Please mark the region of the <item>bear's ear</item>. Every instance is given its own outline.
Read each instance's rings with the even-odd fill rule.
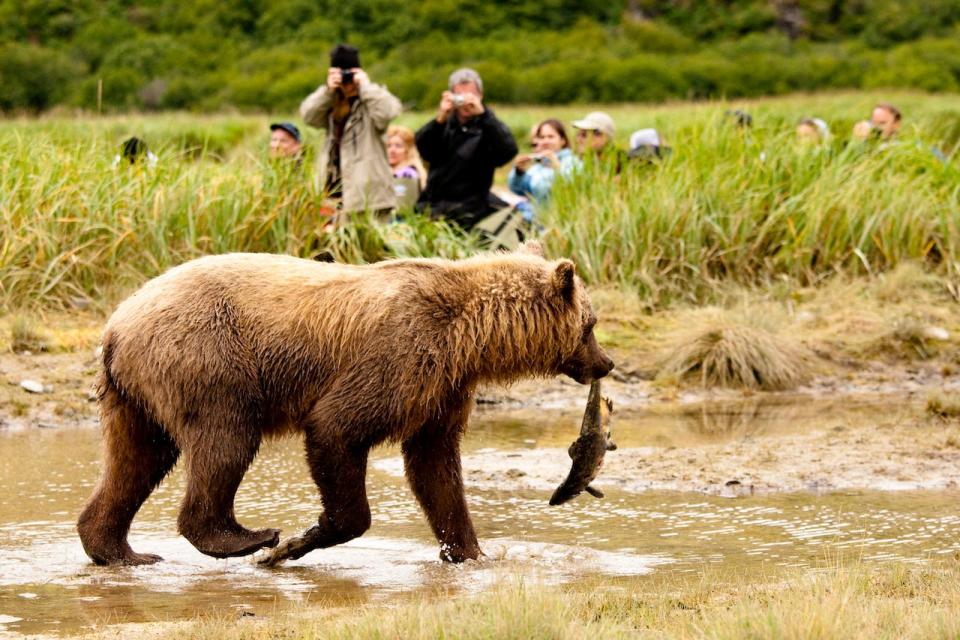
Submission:
[[[564,259],[559,261],[552,275],[552,286],[557,293],[565,302],[572,302],[575,290],[575,264],[570,260]]]
[[[521,254],[525,254],[545,258],[545,252],[541,243],[535,240],[528,240],[518,246],[515,252]]]

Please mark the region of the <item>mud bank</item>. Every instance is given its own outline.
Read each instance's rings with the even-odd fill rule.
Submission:
[[[829,400],[801,395],[776,398],[654,406],[621,410],[614,423],[614,438],[621,446],[608,454],[595,486],[629,492],[662,491],[696,492],[725,498],[784,492],[827,492],[854,489],[890,491],[923,490],[957,490],[960,486],[960,423],[925,416],[923,405],[901,394],[846,396]],[[564,412],[547,440],[528,440],[525,448],[482,448],[463,457],[464,474],[467,484],[483,489],[551,491],[563,480],[570,466],[563,438],[572,441],[577,435],[576,413]],[[378,469],[396,475],[403,474],[399,457],[376,461]],[[524,420],[522,410],[513,419]]]

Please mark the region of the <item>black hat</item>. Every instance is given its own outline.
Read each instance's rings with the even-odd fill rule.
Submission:
[[[346,69],[361,68],[360,62],[358,48],[345,44],[337,44],[331,51],[331,62],[330,66],[336,68]]]
[[[283,130],[295,139],[298,143],[302,141],[299,129],[292,123],[288,121],[276,123],[270,124],[270,130],[273,131],[278,129]]]

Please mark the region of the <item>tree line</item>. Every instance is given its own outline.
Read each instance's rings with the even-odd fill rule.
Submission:
[[[0,0],[0,110],[40,112],[59,105],[106,111],[181,109],[211,111],[233,108],[254,111],[290,111],[324,79],[330,46],[343,40],[360,47],[362,62],[375,80],[384,83],[411,108],[433,107],[451,69],[471,65],[482,74],[488,100],[506,103],[624,102],[717,97],[728,98],[841,88],[911,87],[930,91],[960,91],[960,0],[932,0],[923,4],[890,0],[612,0],[603,4],[570,0],[513,0],[495,3],[478,0],[351,0],[348,4],[330,0],[141,0]]]

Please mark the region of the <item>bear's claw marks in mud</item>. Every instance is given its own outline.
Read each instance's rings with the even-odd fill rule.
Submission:
[[[573,461],[570,472],[562,484],[556,489],[549,502],[551,506],[563,504],[584,491],[597,498],[602,498],[604,493],[588,485],[597,476],[606,452],[616,450],[616,444],[612,442],[610,427],[613,404],[609,398],[601,396],[601,383],[595,380],[591,386],[580,435],[576,441],[570,445],[568,452]]]

